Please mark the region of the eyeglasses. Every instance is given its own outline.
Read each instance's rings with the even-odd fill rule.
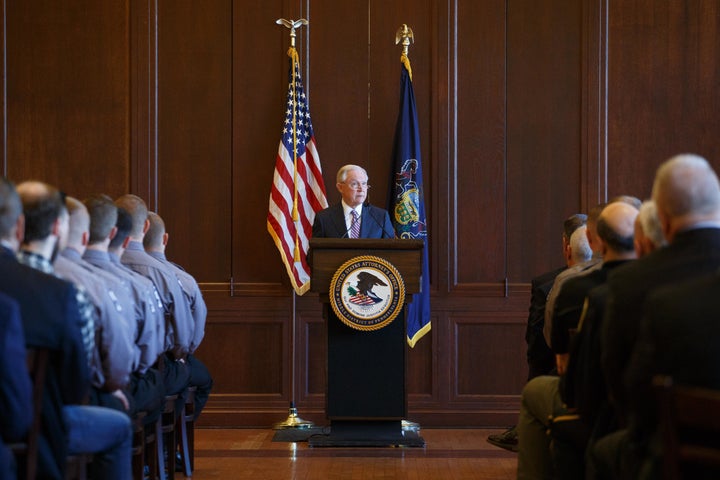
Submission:
[[[366,182],[362,182],[352,181],[354,182],[346,183],[348,182],[343,182],[344,184],[348,186],[352,189],[356,189],[360,188],[365,189],[369,189],[372,187]]]

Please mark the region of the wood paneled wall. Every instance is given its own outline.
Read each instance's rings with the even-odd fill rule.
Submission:
[[[531,277],[560,265],[560,229],[563,218],[620,192],[647,197],[656,165],[673,154],[693,150],[719,165],[720,6],[714,0],[484,0],[400,0],[339,2],[334,0],[235,0],[18,1],[4,0],[2,172],[15,181],[38,177],[80,198],[96,192],[140,194],[165,220],[171,237],[167,255],[181,264],[200,281],[210,311],[204,343],[198,352],[215,377],[215,388],[201,422],[210,426],[266,426],[286,418],[289,402],[295,400],[303,417],[324,423],[325,333],[318,296],[294,297],[265,223],[270,185],[282,124],[287,83],[289,32],[274,23],[277,18],[308,18],[310,26],[299,31],[298,44],[329,200],[335,202],[334,173],[344,163],[362,163],[371,174],[371,202],[385,205],[399,90],[399,47],[394,45],[395,30],[406,22],[416,34],[410,52],[421,134],[430,241],[433,330],[408,353],[409,418],[427,426],[514,424],[526,372],[524,336]]]

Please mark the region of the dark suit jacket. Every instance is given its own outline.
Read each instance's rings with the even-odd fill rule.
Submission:
[[[545,309],[547,297],[557,275],[567,268],[562,267],[540,275],[531,280],[531,297],[525,338],[527,345],[528,381],[536,376],[549,374],[555,368],[555,356],[545,341],[543,334],[543,330],[545,319]]]
[[[658,421],[655,399],[651,385],[652,377],[657,374],[670,375],[676,384],[720,389],[720,302],[720,273],[655,290],[646,298],[645,311],[635,349],[624,379],[628,390],[630,410],[629,434],[637,442],[649,441],[649,449],[645,455],[646,467],[659,469],[662,452],[656,447],[662,443],[651,439],[660,435],[657,429]],[[717,478],[717,469],[713,474],[704,471],[686,472],[689,478]],[[718,440],[714,437],[706,438],[694,433],[694,441],[716,445]],[[709,416],[718,412],[707,412]]]
[[[66,430],[63,422],[62,405],[80,403],[89,389],[89,373],[80,331],[81,322],[74,286],[70,283],[21,264],[16,259],[14,253],[0,246],[0,291],[13,298],[20,306],[26,346],[47,348],[51,350],[49,363],[50,367],[47,371],[42,411],[42,425],[39,454],[38,477],[63,479],[67,451]]]
[[[25,338],[23,333],[19,306],[17,302],[4,294],[0,294],[0,411],[4,413],[0,417],[0,433],[4,441],[17,441],[25,437],[32,421],[32,390],[31,381],[26,366],[26,357]]]
[[[342,203],[338,203],[321,211],[316,214],[313,226],[313,238],[346,238],[350,235],[346,225]],[[395,238],[395,232],[390,219],[388,212],[383,209],[370,205],[364,205],[362,209],[361,222],[360,238]]]
[[[564,354],[569,352],[570,342],[570,329],[577,329],[585,299],[591,289],[605,283],[609,272],[613,269],[627,262],[624,261],[613,261],[611,262],[604,262],[600,268],[572,277],[562,284],[561,288],[556,300],[551,335],[552,350],[557,354]]]
[[[712,228],[702,228],[679,233],[671,244],[644,257],[614,270],[608,277],[608,296],[602,334],[602,365],[611,396],[622,410],[626,407],[626,393],[623,382],[623,377],[635,344],[643,312],[642,308],[647,294],[656,288],[711,273],[720,268],[720,229]]]

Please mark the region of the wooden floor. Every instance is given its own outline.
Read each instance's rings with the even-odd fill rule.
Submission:
[[[378,479],[446,480],[506,480],[515,478],[517,455],[491,445],[485,440],[488,434],[503,432],[497,429],[423,429],[419,432],[427,444],[424,448],[310,448],[306,442],[272,442],[274,431],[270,429],[218,429],[198,428],[196,432],[194,480],[224,479],[237,480],[244,479],[265,480],[288,479],[327,480]],[[175,478],[185,478],[179,472]]]

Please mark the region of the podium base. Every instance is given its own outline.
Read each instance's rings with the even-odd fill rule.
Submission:
[[[332,421],[330,429],[330,433],[326,435],[318,435],[311,437],[308,441],[310,447],[424,447],[426,441],[415,432],[402,429],[400,421]]]

